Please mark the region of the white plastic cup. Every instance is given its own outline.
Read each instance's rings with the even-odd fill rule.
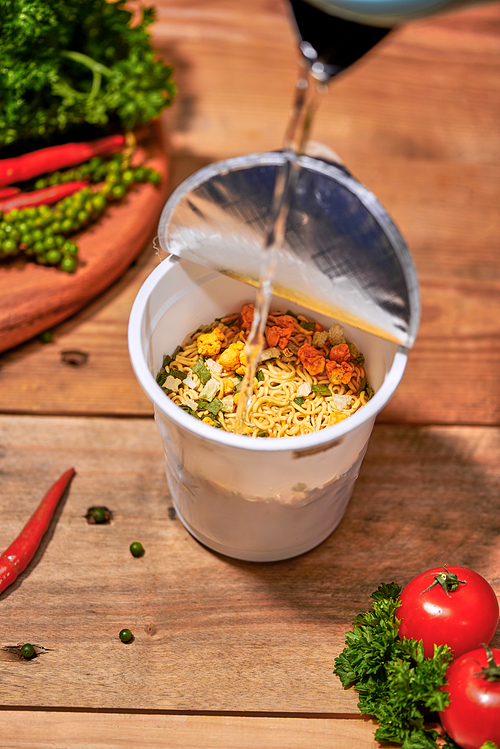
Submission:
[[[312,549],[329,536],[342,519],[353,489],[376,417],[392,396],[402,377],[407,362],[407,348],[344,324],[345,335],[365,356],[368,381],[376,393],[366,405],[342,422],[312,434],[285,438],[254,438],[229,433],[201,422],[173,403],[155,381],[165,354],[171,354],[189,333],[217,318],[240,310],[243,303],[254,301],[254,291],[246,284],[196,264],[171,256],[160,263],[143,284],[134,302],[129,321],[129,351],[133,368],[140,384],[154,406],[155,418],[163,444],[168,485],[177,515],[189,532],[204,545],[227,556],[248,561],[267,562],[290,558]],[[288,309],[311,316],[303,307],[273,297],[272,309]],[[314,319],[327,328],[335,322],[315,314]]]

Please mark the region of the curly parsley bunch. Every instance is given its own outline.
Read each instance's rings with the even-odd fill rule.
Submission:
[[[104,128],[109,125],[129,129],[147,122],[160,114],[163,108],[170,105],[176,92],[175,83],[171,80],[172,68],[156,58],[147,28],[153,21],[153,8],[144,9],[138,23],[132,23],[132,13],[124,9],[124,1],[89,0],[10,0],[0,5],[0,102],[0,147],[21,142],[45,143],[75,128],[88,125]]]
[[[425,658],[422,642],[398,637],[399,621],[396,616],[401,588],[394,583],[381,585],[372,595],[374,609],[359,613],[353,621],[353,629],[346,633],[346,647],[336,660],[334,673],[339,677],[344,687],[354,686],[359,696],[358,706],[362,714],[372,715],[378,719],[379,726],[375,733],[375,740],[399,743],[405,749],[437,749],[437,731],[425,727],[428,714],[444,709],[448,701],[448,693],[439,689],[444,685],[446,670],[452,659],[452,652],[446,645],[436,646],[433,658]]]

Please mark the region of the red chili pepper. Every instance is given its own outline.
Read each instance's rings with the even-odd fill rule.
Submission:
[[[13,583],[18,576],[27,566],[33,557],[49,525],[57,505],[75,473],[75,468],[70,468],[63,474],[47,493],[36,510],[27,523],[20,534],[0,557],[0,593]]]
[[[16,187],[6,187],[4,188],[0,188],[0,199],[4,199],[8,197],[10,197],[19,193],[20,192],[20,188]]]
[[[0,160],[0,186],[8,185],[14,182],[20,182],[44,173],[71,166],[84,162],[95,156],[105,153],[111,153],[119,150],[125,145],[126,139],[124,135],[115,135],[89,142],[71,143],[45,148],[16,157]]]
[[[0,211],[7,213],[14,209],[21,209],[43,205],[50,205],[74,193],[83,188],[88,186],[88,181],[77,181],[69,182],[37,190],[32,192],[20,193],[6,200],[0,201]]]

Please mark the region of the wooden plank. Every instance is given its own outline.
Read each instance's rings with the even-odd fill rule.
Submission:
[[[80,708],[84,709],[267,712],[330,717],[357,713],[355,693],[343,689],[331,670],[353,616],[368,605],[370,593],[383,581],[404,583],[422,570],[441,564],[464,564],[483,574],[500,594],[500,530],[494,509],[498,497],[500,429],[477,427],[376,427],[350,504],[339,528],[318,548],[292,560],[271,564],[244,563],[215,554],[198,544],[173,516],[165,479],[161,446],[153,419],[2,417],[0,423],[3,522],[0,527],[0,548],[5,548],[18,532],[48,486],[71,464],[78,470],[67,498],[31,566],[2,594],[0,609],[0,651],[3,707]],[[88,507],[102,503],[115,512],[111,525],[88,525],[84,517]],[[29,641],[48,650],[31,662],[22,661],[4,648]],[[147,553],[138,560],[127,549],[133,540],[142,541]],[[128,626],[136,638],[129,646],[120,642],[117,632]]]
[[[170,715],[116,714],[61,712],[31,712],[6,710],[0,712],[0,728],[3,749],[51,749],[55,746],[69,745],[78,749],[133,746],[137,749],[163,749],[168,744],[169,749],[286,749],[332,749],[375,749],[381,745],[373,740],[374,726],[369,720],[341,718],[290,718]]]

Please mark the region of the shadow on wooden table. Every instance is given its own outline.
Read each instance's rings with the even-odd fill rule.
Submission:
[[[498,436],[495,430],[478,427],[419,427],[377,425],[375,429],[350,503],[342,522],[334,533],[316,549],[292,560],[266,565],[227,560],[229,564],[244,566],[265,586],[271,589],[278,608],[299,610],[304,618],[329,620],[347,625],[359,611],[370,607],[370,595],[383,582],[395,582],[402,586],[422,571],[445,564],[470,567],[484,576],[496,590],[500,591],[500,576],[495,554],[500,538],[500,521],[493,505],[498,494]]]

